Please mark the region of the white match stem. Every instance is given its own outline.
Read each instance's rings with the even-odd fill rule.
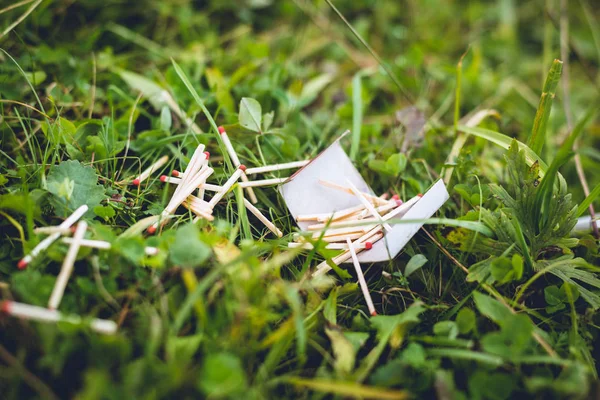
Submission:
[[[411,208],[420,200],[421,196],[415,196],[409,200],[398,207],[394,209],[389,213],[384,216],[382,220],[387,221],[396,217],[400,217],[403,215]]]
[[[382,221],[381,216],[362,192],[360,192],[352,182],[348,179],[347,181],[353,194],[358,198],[365,207],[372,215],[375,218],[379,221]],[[388,223],[382,223],[387,232],[391,232],[392,228]]]
[[[377,314],[369,292],[367,284],[359,262],[357,256],[356,252],[351,242],[348,238],[347,243],[349,249],[358,278],[359,284],[363,293],[370,315],[374,316]]]
[[[397,207],[398,206],[395,200],[391,200],[388,204],[380,206],[376,208],[375,207],[376,212],[380,215],[389,211]],[[363,219],[368,215],[370,214],[369,210],[364,210],[356,217],[360,220]]]
[[[181,185],[178,187],[182,188],[180,192],[176,194],[174,194],[171,200],[167,206],[166,210],[168,214],[172,214],[187,197],[192,194],[194,190],[210,176],[214,171],[212,168],[205,168],[202,173],[200,173],[186,186]]]
[[[243,171],[238,168],[226,182],[222,187],[221,191],[216,193],[208,203],[213,207],[223,198],[235,183],[239,180],[243,173]]]
[[[6,301],[1,304],[3,309],[9,314],[18,318],[30,320],[35,320],[43,322],[60,322],[62,321],[74,324],[79,324],[83,323],[82,317],[71,315],[64,315],[57,311],[48,309],[41,307],[10,301]],[[108,334],[114,334],[117,330],[117,324],[113,321],[109,320],[93,319],[90,323],[90,328],[99,333]]]
[[[324,186],[328,187],[354,195],[354,193],[351,188],[347,187],[325,180],[319,180],[318,183]],[[377,205],[383,205],[387,204],[387,201],[375,196],[368,193],[360,192],[362,194],[371,202]]]
[[[57,232],[52,234],[43,240],[27,255],[20,261],[26,264],[25,265],[32,261],[40,252],[46,249],[55,241],[61,236],[61,232]],[[73,224],[79,220],[88,210],[88,205],[82,205],[77,209],[57,227],[61,230],[70,228]]]
[[[377,226],[377,227],[358,238],[354,243],[364,243],[368,241],[373,244],[380,240],[385,236],[381,232],[381,226]],[[316,271],[313,273],[313,276],[319,276],[324,274],[330,271],[331,267],[324,261],[316,267]],[[346,251],[331,260],[336,264],[340,264],[345,261],[349,259],[351,255],[349,251]],[[355,250],[357,253],[363,250],[359,248]]]
[[[325,223],[310,225],[306,229],[310,231],[323,230],[325,229],[328,230],[340,227],[344,227],[359,226],[362,228],[369,225],[357,225],[362,223],[372,222],[377,223],[377,220],[373,218],[366,218],[368,219],[356,220],[358,219],[348,220],[343,220],[335,222],[329,223]]]
[[[167,163],[169,159],[169,156],[165,155],[158,160],[149,167],[146,169],[137,177],[133,180],[138,180],[139,182],[140,183],[147,179],[152,173],[159,169]]]
[[[316,238],[314,239],[319,239],[322,241],[331,243],[336,242],[343,242],[348,238],[353,239],[351,240],[357,239],[363,236],[363,232],[357,232],[359,233],[343,234],[339,235],[325,236],[321,238]]]
[[[202,183],[198,188],[200,192],[200,190],[205,190],[213,192],[217,192],[222,191],[222,187],[217,185]],[[181,185],[182,181],[182,178],[170,177],[165,176],[163,181],[166,183]]]
[[[335,236],[358,233],[362,234],[366,233],[373,226],[358,226],[354,227],[348,227],[329,229],[325,230],[324,237]],[[316,239],[322,236],[323,231],[318,231],[313,233],[312,238]]]
[[[267,218],[254,206],[248,200],[244,198],[244,203],[247,209],[259,219],[265,226],[279,237],[283,237],[283,233]]]
[[[191,195],[187,197],[186,201],[202,210],[206,211],[204,212],[212,213],[213,208],[208,202],[197,197],[192,195]]]
[[[356,213],[365,209],[364,205],[362,204],[349,208],[345,210],[341,210],[333,214],[332,218],[318,218],[319,223],[320,222],[326,222],[330,220],[334,221],[347,218],[348,217]]]
[[[310,243],[302,243],[292,242],[288,244],[288,248],[297,248],[308,249],[312,249],[315,247]],[[347,244],[339,243],[331,243],[325,246],[326,249],[339,250],[348,250]],[[366,244],[362,243],[357,245],[356,243],[355,248],[360,249],[365,249]]]
[[[51,234],[58,233],[61,235],[68,234],[72,233],[70,228],[62,228],[54,226],[49,226],[47,227],[38,227],[33,230],[35,234]]]
[[[241,163],[225,130],[221,133],[221,137],[225,145],[227,151],[235,167],[240,167]],[[246,191],[249,197],[250,197],[250,201],[254,204],[258,202],[258,200],[254,192],[250,187],[246,187]],[[245,183],[250,182],[244,171],[242,171],[241,180]]]
[[[61,301],[68,281],[72,273],[76,257],[79,250],[81,241],[83,238],[87,229],[87,224],[84,220],[78,223],[78,224],[71,243],[64,260],[48,303],[48,308],[53,309],[57,309]]]
[[[109,250],[112,246],[110,242],[99,240],[82,239],[80,242],[80,246],[105,250]],[[145,251],[146,255],[156,255],[159,250],[155,247],[146,246]],[[69,244],[73,243],[74,239],[69,237],[62,238],[62,242]]]
[[[203,144],[199,144],[195,150],[186,168],[183,172],[182,181],[180,185],[176,189],[174,194],[177,194],[181,189],[181,187],[185,186],[202,168],[206,163],[204,162],[207,158],[204,152],[205,147]]]
[[[212,221],[214,220],[214,216],[204,210],[197,207],[193,204],[187,201],[186,201],[182,203],[183,206],[193,212],[198,217]]]
[[[283,183],[288,180],[287,176],[286,178],[275,178],[262,180],[250,181],[240,183],[240,186],[244,188],[255,187],[267,186],[276,185]]]
[[[334,212],[327,213],[313,214],[308,214],[300,215],[295,219],[299,222],[304,222],[316,220],[320,222],[334,221],[339,218],[347,216],[364,209],[364,206],[361,204],[356,206]]]
[[[258,174],[287,169],[300,168],[306,166],[311,160],[303,160],[305,161],[300,161],[285,163],[270,165],[261,167],[249,168],[245,171],[246,175]]]

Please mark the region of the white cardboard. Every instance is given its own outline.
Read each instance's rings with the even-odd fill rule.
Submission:
[[[309,163],[294,174],[280,187],[280,191],[290,212],[295,220],[298,215],[330,213],[358,205],[360,201],[353,195],[321,185],[318,180],[326,180],[347,187],[347,178],[360,190],[364,192],[373,193],[342,148],[338,139]],[[361,252],[358,256],[359,262],[381,262],[393,259],[416,233],[422,227],[423,223],[404,223],[394,225],[392,231],[388,232],[382,239],[374,244],[371,250]],[[443,182],[439,180],[424,195],[402,218],[407,220],[426,219],[431,217],[445,202],[450,197]],[[297,222],[298,226],[305,231],[313,222]],[[351,259],[345,262],[352,262]]]

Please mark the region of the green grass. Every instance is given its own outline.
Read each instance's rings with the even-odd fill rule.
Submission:
[[[125,2],[112,0],[79,2],[31,1],[0,8],[0,299],[45,306],[68,247],[56,242],[23,272],[15,263],[45,236],[34,234],[34,227],[56,225],[77,205],[90,204],[88,237],[113,242],[111,251],[81,250],[59,311],[83,316],[83,324],[27,322],[0,315],[0,398],[37,398],[411,398],[502,399],[515,398],[584,398],[597,396],[600,291],[598,241],[591,233],[571,234],[576,218],[598,203],[600,192],[600,126],[596,111],[600,96],[600,16],[590,1],[569,2],[567,14],[558,0],[541,2],[347,1],[212,1],[202,6],[188,0]],[[216,221],[191,224],[191,214],[181,208],[156,237],[144,233],[168,202],[174,188],[158,181],[161,174],[184,169],[199,142],[211,153],[212,182],[224,183],[233,168],[216,128],[224,124],[243,163],[250,167],[314,157],[347,129],[353,130],[343,144],[364,178],[377,193],[396,193],[406,199],[424,191],[441,176],[447,183],[451,198],[392,262],[362,266],[379,315],[370,318],[352,268],[341,267],[316,280],[309,276],[317,264],[337,254],[323,249],[301,252],[286,249],[297,228],[275,188],[256,189],[260,208],[285,234],[279,240],[243,208],[239,186],[215,208]],[[425,130],[415,133],[398,121],[396,112],[414,105],[426,116]],[[101,336],[87,328],[90,317],[114,320],[120,326],[116,336]],[[138,173],[165,154],[170,161],[138,188],[128,184]],[[591,192],[587,199],[573,161],[573,148],[577,149]],[[143,246],[160,247],[158,256],[145,256]],[[561,41],[569,45],[569,61],[561,53]],[[263,175],[267,178],[288,176],[283,172]]]

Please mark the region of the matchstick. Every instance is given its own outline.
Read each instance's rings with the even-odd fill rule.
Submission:
[[[97,248],[95,249],[107,250],[111,249],[112,246],[110,242],[99,240],[82,239],[80,242],[80,246],[82,247]],[[158,254],[159,249],[155,247],[145,246],[145,253],[150,256]],[[75,239],[68,237],[64,237],[61,241],[67,244],[72,244]]]
[[[336,236],[357,233],[365,234],[373,226],[354,226],[352,227],[348,227],[328,229],[325,230],[325,237],[330,236]],[[321,237],[323,231],[318,231],[313,233],[312,238],[315,239]]]
[[[46,249],[55,241],[61,236],[61,232],[55,232],[50,235],[40,242],[31,252],[18,262],[18,268],[23,269],[42,251]],[[82,205],[77,209],[56,228],[62,229],[68,229],[84,215],[88,210],[88,205]]]
[[[367,284],[359,262],[357,256],[356,252],[350,239],[347,239],[347,243],[353,262],[358,278],[361,289],[371,316],[376,316],[377,314],[369,292]]]
[[[329,230],[334,228],[343,227],[348,227],[357,226],[362,228],[369,225],[358,225],[363,224],[368,222],[372,222],[377,223],[377,219],[370,217],[372,218],[368,218],[360,220],[355,219],[349,220],[344,220],[328,223],[324,223],[309,225],[306,229],[310,231],[323,230]]]
[[[319,179],[318,183],[324,186],[348,193],[349,194],[354,194],[351,188],[347,187],[325,180]],[[378,205],[383,205],[387,204],[387,201],[380,198],[376,196],[364,192],[360,192],[372,203]]]
[[[224,197],[232,186],[239,180],[243,173],[246,168],[244,165],[240,165],[238,168],[226,182],[222,187],[221,191],[216,193],[208,203],[213,207]]]
[[[207,165],[208,160],[210,156],[210,153],[204,151],[205,146],[203,144],[199,144],[195,150],[189,163],[186,168],[181,181],[177,188],[175,189],[174,196],[179,193],[182,188],[187,186],[198,174],[202,173],[204,169]]]
[[[306,243],[290,242],[288,244],[288,248],[293,248],[312,249],[315,247],[310,243]],[[347,244],[341,243],[331,243],[325,246],[326,249],[339,250],[348,250]],[[356,249],[368,249],[372,248],[372,242],[364,242],[366,243],[361,243],[354,245]]]
[[[0,312],[5,313],[17,318],[31,320],[35,320],[43,322],[66,322],[78,325],[84,322],[80,316],[70,316],[64,315],[54,310],[50,310],[45,308],[12,301],[4,301],[0,303]],[[112,320],[92,319],[90,322],[90,328],[98,333],[109,334],[114,334],[117,330],[117,324]]]
[[[276,178],[261,180],[252,181],[248,181],[240,183],[240,187],[246,188],[255,187],[267,186],[276,185],[283,183],[289,179],[290,178],[287,177],[283,178]]]
[[[402,205],[402,201],[400,200],[391,200],[388,204],[377,207],[375,210],[379,215]],[[365,218],[370,213],[368,209],[364,209],[361,213],[357,215],[357,219],[361,220]]]
[[[218,130],[225,145],[227,151],[235,167],[240,167],[241,163],[239,159],[223,126],[219,126]],[[246,191],[252,203],[255,204],[259,201],[258,200],[252,188],[248,187],[247,186]],[[241,176],[242,182],[249,182],[248,178],[245,173],[245,167]]]
[[[385,237],[381,231],[382,227],[379,225],[370,231],[363,235],[354,242],[352,243],[361,243],[369,241],[373,244]],[[324,274],[330,271],[331,267],[324,261],[315,268],[317,269],[313,272],[313,276],[319,276]],[[333,258],[331,261],[338,265],[347,260],[351,257],[350,251],[344,251],[343,253]],[[356,253],[360,252],[363,250],[359,248],[355,249]]]
[[[81,241],[83,238],[87,229],[87,224],[84,220],[78,223],[78,224],[71,243],[62,265],[61,270],[58,276],[49,301],[48,306],[49,309],[53,310],[57,309],[60,304],[62,298],[68,281],[72,273],[76,257],[79,250]]]
[[[244,197],[244,203],[247,209],[259,219],[265,226],[279,237],[283,237],[283,233],[267,218],[254,206],[246,199]]]
[[[395,217],[404,215],[409,209],[413,207],[415,203],[419,201],[423,195],[422,194],[418,194],[418,195],[412,198],[398,207],[394,209],[389,213],[384,216],[383,217],[383,221],[387,221],[394,218]]]
[[[169,156],[165,155],[158,160],[149,167],[142,172],[139,176],[135,178],[132,182],[133,185],[138,186],[154,172],[160,168],[169,161]]]
[[[57,226],[49,226],[45,227],[40,227],[34,228],[33,232],[36,234],[51,234],[58,233],[62,235],[72,233],[73,230],[72,227],[68,228],[61,228]]]
[[[160,181],[164,183],[168,183],[173,184],[180,185],[183,179],[179,178],[169,177],[165,175],[160,176]],[[222,191],[222,187],[221,186],[210,184],[204,183],[199,186],[199,189],[202,189],[213,192],[217,192]]]
[[[214,216],[208,212],[195,206],[195,205],[190,202],[186,200],[182,204],[183,206],[194,213],[198,217],[212,221],[214,220]]]
[[[361,202],[365,207],[372,215],[375,218],[381,221],[381,216],[376,210],[371,203],[363,193],[359,191],[353,183],[347,178],[347,183],[348,183],[352,192]],[[391,232],[392,228],[389,224],[383,222],[383,226],[387,232]]]
[[[313,239],[319,239],[322,241],[331,243],[338,242],[344,242],[346,238],[349,238],[353,240],[358,239],[364,235],[362,232],[356,232],[358,233],[344,234],[337,235],[318,237]]]
[[[246,175],[258,174],[287,169],[300,168],[305,166],[312,160],[303,160],[305,161],[300,161],[285,163],[270,165],[261,167],[249,168],[246,171]]]
[[[213,208],[208,202],[193,195],[191,195],[185,200],[202,210],[209,213],[212,213],[213,209]]]
[[[335,221],[349,217],[358,212],[364,210],[365,206],[361,204],[344,210],[342,210],[338,211],[333,214],[331,218],[325,218],[321,217],[320,217],[316,219],[320,222],[326,222],[330,220],[331,219],[331,221]]]

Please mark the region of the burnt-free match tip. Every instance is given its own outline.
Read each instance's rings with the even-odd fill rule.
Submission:
[[[403,204],[402,200],[397,199],[396,202],[396,204],[398,207],[402,205]]]
[[[400,198],[398,194],[394,194],[392,197],[393,200],[400,200]]]
[[[10,310],[11,302],[6,300],[0,303],[0,313],[6,313],[6,314],[10,313]]]
[[[176,177],[177,177],[181,174],[180,171],[176,170],[172,170],[171,174]]]
[[[150,234],[154,234],[156,232],[157,228],[154,226],[150,226],[149,228],[148,226],[147,232]]]
[[[365,245],[365,249],[368,250],[372,249],[372,245],[373,246],[371,242],[366,242]]]
[[[165,175],[161,175],[160,177],[160,181],[164,183],[165,181],[166,183],[167,177],[166,175]]]
[[[209,159],[210,155],[211,154],[207,151],[204,152],[204,153],[206,157],[207,161]]]
[[[221,134],[225,133],[225,128],[223,126],[219,126],[218,129],[219,133]]]
[[[134,179],[132,183],[134,184],[132,185],[139,186],[140,184],[140,180],[136,178],[137,179]]]
[[[243,164],[241,164],[238,168],[243,171],[246,171],[247,167]]]
[[[372,311],[374,312],[371,312],[371,316],[377,316],[378,315],[376,311]]]
[[[420,193],[416,196],[421,197],[423,197],[423,195],[424,194]]]
[[[22,270],[26,268],[28,264],[29,263],[25,260],[23,259],[19,261],[17,265],[18,269]]]

